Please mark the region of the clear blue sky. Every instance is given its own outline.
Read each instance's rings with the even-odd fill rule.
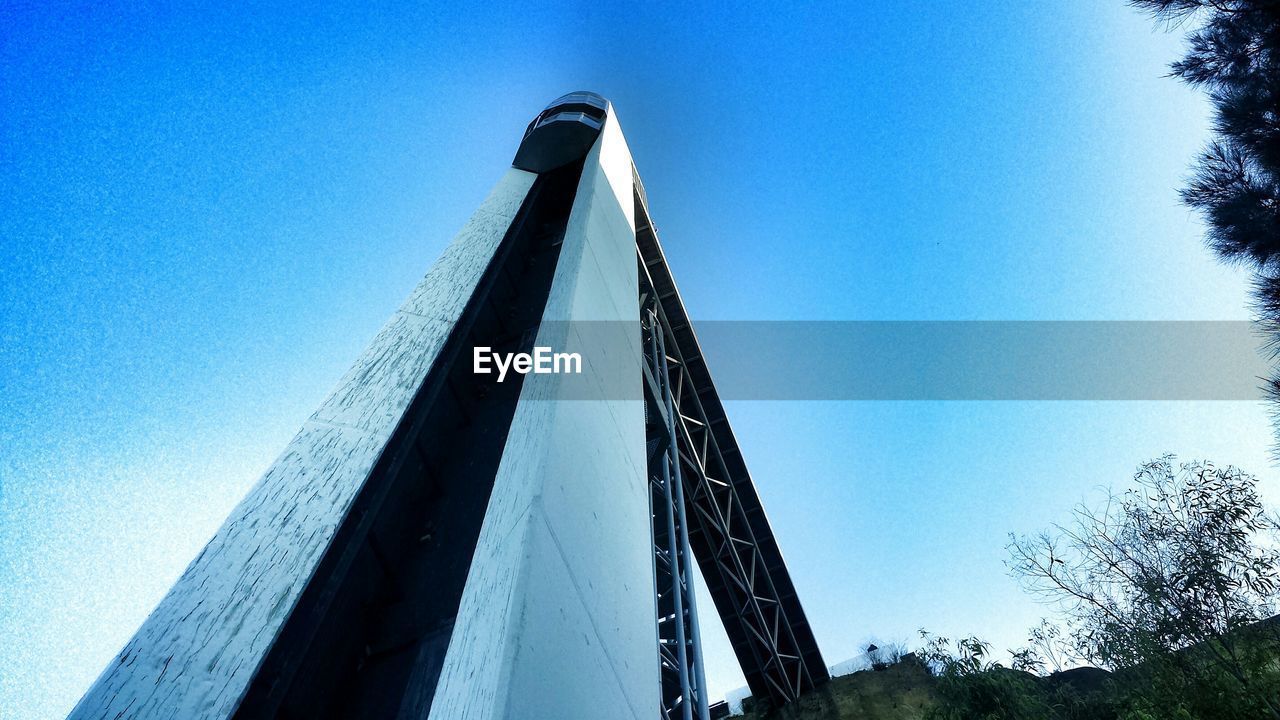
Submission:
[[[1163,74],[1181,45],[1117,0],[1089,2],[908,2],[874,9],[709,7],[694,15],[678,4],[484,4],[468,9],[294,3],[197,9],[104,2],[56,11],[48,2],[0,6],[0,646],[0,718],[61,718],[413,286],[509,163],[524,125],[551,97],[591,88],[614,100],[690,313],[697,319],[1246,319],[1245,275],[1214,263],[1174,191],[1208,130],[1205,102]],[[1269,477],[1267,412],[1256,403],[735,403],[728,409],[828,662],[854,656],[865,639],[910,640],[920,626],[948,634],[976,633],[1008,648],[1043,614],[1004,574],[1004,536],[1051,523],[1097,486],[1125,480],[1139,462],[1166,451],[1235,463]],[[709,632],[710,683],[719,693],[742,684],[722,638]]]

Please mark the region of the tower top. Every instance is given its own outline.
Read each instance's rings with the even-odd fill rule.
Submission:
[[[606,110],[609,104],[609,100],[598,94],[590,91],[580,90],[563,95],[556,99],[546,106],[546,109],[550,109],[564,105],[571,104],[584,104],[592,106],[602,110]]]
[[[608,100],[598,94],[587,91],[575,91],[562,96],[553,101],[528,125],[513,164],[516,168],[537,173],[542,173],[581,159],[591,147],[598,135],[611,106]]]

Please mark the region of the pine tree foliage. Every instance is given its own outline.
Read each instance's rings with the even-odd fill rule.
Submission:
[[[1180,193],[1184,203],[1200,212],[1207,223],[1207,243],[1224,261],[1244,264],[1256,272],[1254,291],[1256,310],[1267,334],[1273,360],[1280,359],[1280,0],[1130,0],[1131,5],[1147,12],[1167,26],[1188,29],[1186,56],[1171,65],[1173,75],[1206,92],[1214,107],[1213,138],[1195,161],[1190,179]],[[1280,368],[1274,370],[1268,385],[1273,401],[1280,402]]]

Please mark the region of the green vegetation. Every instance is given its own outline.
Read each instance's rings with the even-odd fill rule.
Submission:
[[[1124,493],[1107,493],[1098,505],[1079,505],[1068,522],[1035,535],[1011,538],[1009,567],[1026,588],[1053,607],[1060,624],[1045,621],[1031,631],[1026,648],[1011,650],[1009,667],[994,660],[990,645],[974,636],[952,641],[921,630],[923,647],[893,664],[839,678],[789,708],[747,714],[751,720],[1233,720],[1280,719],[1280,619],[1274,615],[1280,591],[1280,524],[1261,504],[1256,478],[1233,467],[1220,468],[1206,462],[1180,464],[1168,456],[1143,464]]]

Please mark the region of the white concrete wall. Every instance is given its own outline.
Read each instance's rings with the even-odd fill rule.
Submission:
[[[630,153],[611,111],[583,171],[537,344],[582,354],[585,379],[556,375],[527,375],[489,505],[430,716],[431,720],[598,720],[603,717],[651,720],[659,715],[659,671],[656,638],[650,515],[646,473],[638,294]],[[569,321],[610,320],[593,326],[588,340]],[[584,379],[596,393],[582,400]]]
[[[220,719],[231,716],[280,627],[288,616],[412,398],[537,176],[514,168],[506,174],[399,311],[395,313],[339,385],[250,492],[72,712],[71,719]]]

